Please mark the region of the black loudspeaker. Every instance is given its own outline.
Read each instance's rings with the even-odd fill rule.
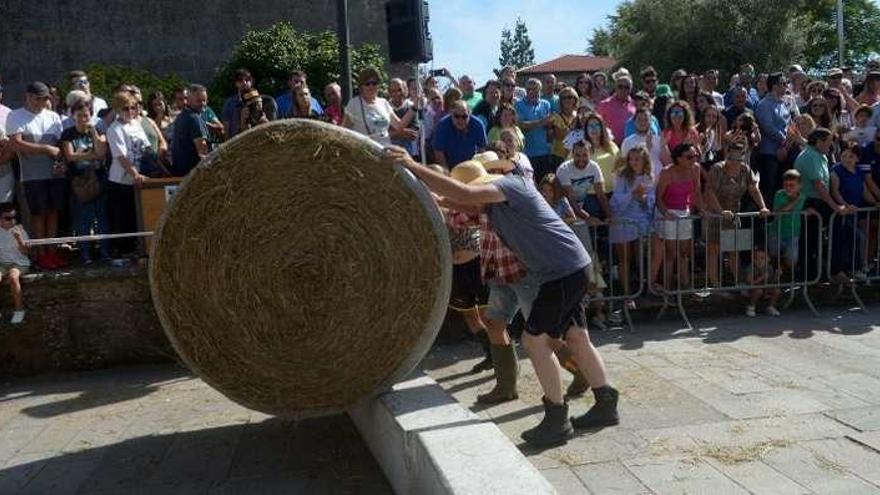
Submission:
[[[388,29],[389,57],[391,63],[404,62],[412,62],[425,63],[431,61],[433,57],[433,51],[432,40],[428,29],[429,17],[429,10],[428,3],[423,0],[391,0],[386,5],[386,17]]]

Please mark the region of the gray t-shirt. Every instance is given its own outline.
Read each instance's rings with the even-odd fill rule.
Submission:
[[[562,278],[586,267],[591,263],[590,257],[579,239],[569,226],[563,222],[532,183],[520,176],[508,175],[492,183],[507,197],[505,202],[488,205],[486,209],[493,226],[503,241],[519,258],[525,265],[529,272],[533,272],[541,284]]]
[[[56,145],[62,132],[62,123],[59,115],[49,110],[44,110],[36,114],[30,112],[25,108],[21,108],[12,112],[8,117],[6,127],[7,135],[11,137],[20,133],[23,141],[36,144]],[[22,181],[31,181],[51,179],[54,160],[49,156],[42,154],[29,154],[19,153],[21,176]]]

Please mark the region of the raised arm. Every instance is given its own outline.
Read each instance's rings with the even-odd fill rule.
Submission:
[[[406,150],[395,146],[385,148],[390,157],[398,164],[408,169],[428,186],[430,190],[455,202],[465,206],[475,206],[505,202],[506,198],[500,189],[490,184],[477,186],[465,185],[419,164],[412,159]]]

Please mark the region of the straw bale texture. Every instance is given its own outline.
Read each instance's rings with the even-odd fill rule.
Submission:
[[[450,280],[449,244],[442,218],[422,185],[405,170],[390,163],[373,142],[348,131],[313,121],[291,120],[270,123],[236,137],[203,161],[184,182],[157,229],[151,260],[150,275],[156,310],[172,343],[186,364],[210,385],[246,407],[281,416],[299,418],[338,413],[402,378],[420,361],[438,332],[448,299]]]

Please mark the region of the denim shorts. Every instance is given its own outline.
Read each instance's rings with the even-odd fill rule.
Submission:
[[[531,312],[532,306],[540,286],[531,274],[528,274],[519,281],[513,284],[504,285],[493,283],[489,284],[490,292],[486,314],[487,318],[498,321],[503,321],[510,325],[518,310],[523,313],[523,317],[527,319]]]
[[[772,258],[776,258],[777,254],[786,258],[793,264],[797,264],[799,257],[799,237],[797,236],[786,238],[779,238],[772,233],[769,237],[767,245],[768,255]]]

